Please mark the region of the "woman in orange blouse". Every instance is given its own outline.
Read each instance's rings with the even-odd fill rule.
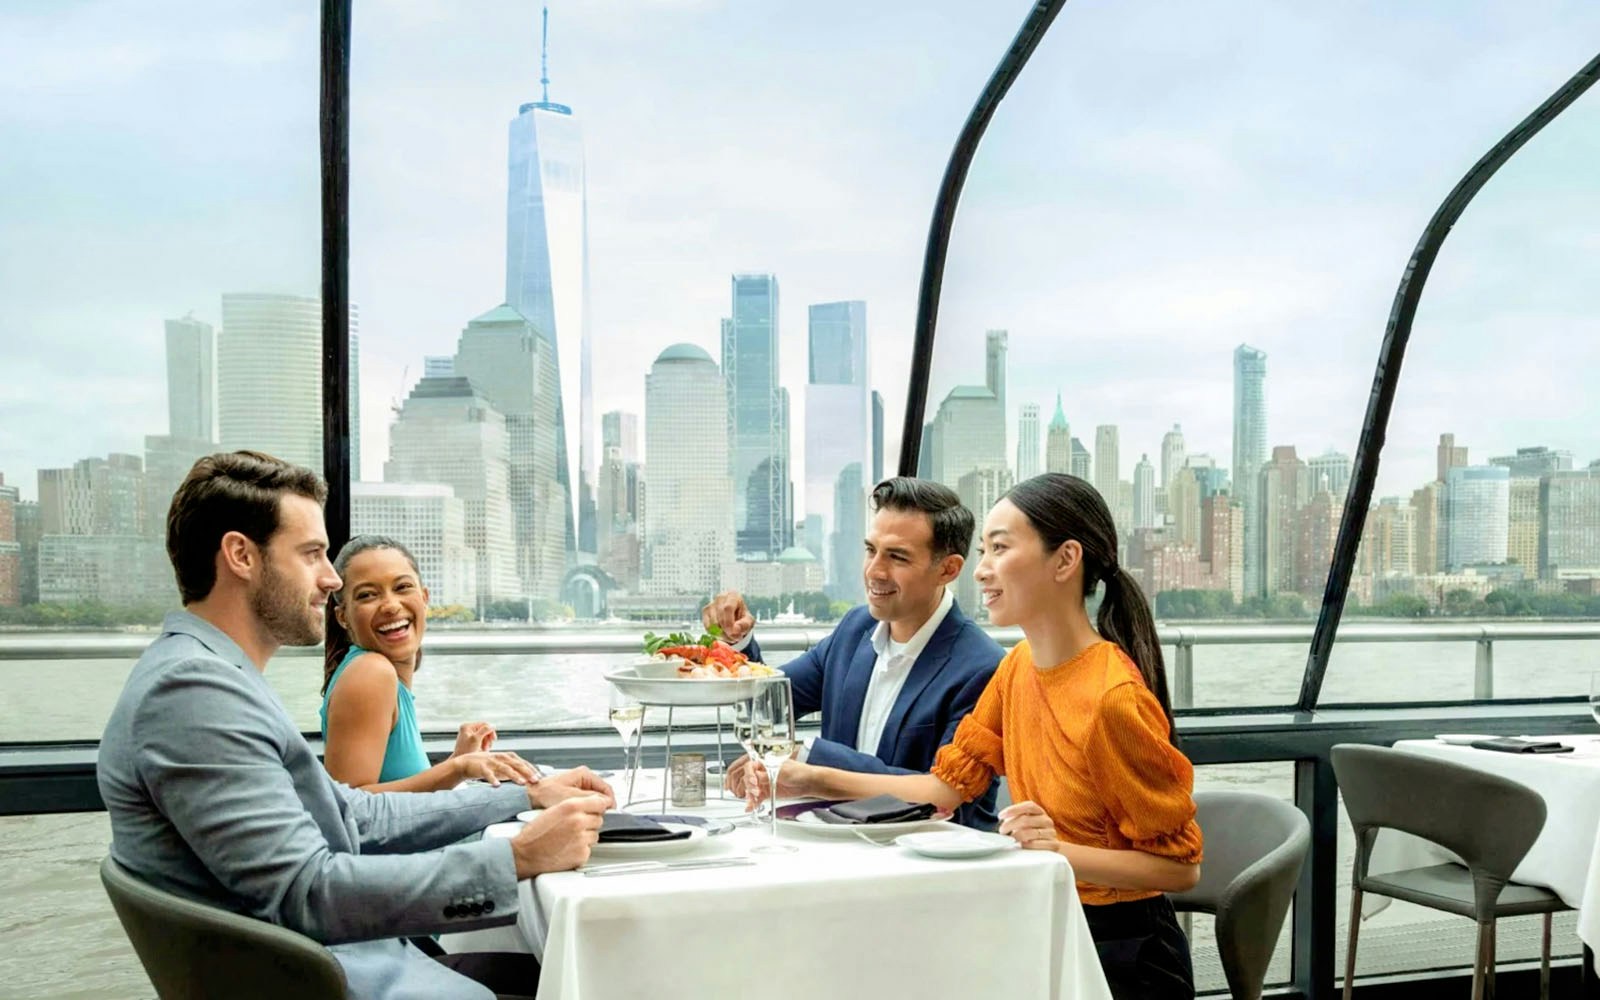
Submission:
[[[847,772],[790,762],[781,770],[780,793],[848,799],[884,793],[950,808],[979,796],[996,776],[1007,776],[1015,804],[1000,812],[1001,830],[1028,848],[1062,852],[1073,866],[1081,899],[1113,996],[1141,999],[1194,996],[1188,946],[1165,892],[1186,891],[1197,883],[1203,844],[1192,797],[1193,767],[1175,746],[1162,653],[1150,609],[1136,581],[1117,565],[1117,534],[1107,504],[1087,482],[1067,475],[1047,474],[1020,483],[998,502],[986,518],[975,576],[994,625],[1020,625],[1026,639],[1006,656],[972,713],[960,723],[953,741],[940,750],[930,775],[884,775]],[[1104,585],[1096,623],[1091,624],[1084,599]]]

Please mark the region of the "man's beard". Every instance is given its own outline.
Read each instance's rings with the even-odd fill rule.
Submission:
[[[314,611],[304,596],[294,593],[285,577],[277,572],[272,561],[263,550],[263,572],[260,582],[251,594],[251,608],[267,632],[282,645],[297,646],[313,645],[323,641],[325,628],[323,616]]]

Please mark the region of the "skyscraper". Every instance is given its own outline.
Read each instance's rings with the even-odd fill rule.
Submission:
[[[456,375],[470,380],[472,385],[503,418],[507,440],[508,497],[513,513],[517,574],[532,595],[551,599],[560,593],[568,562],[568,517],[571,510],[566,487],[561,483],[559,457],[562,441],[558,416],[561,390],[554,348],[525,316],[509,305],[502,305],[469,321],[459,337],[453,368]]]
[[[1006,430],[998,400],[987,388],[978,386],[957,386],[948,393],[936,412],[931,437],[932,452],[931,477],[957,490],[962,476],[978,468],[1006,468]]]
[[[863,481],[861,466],[853,463],[844,467],[835,478],[835,495],[830,521],[835,527],[829,539],[829,556],[826,574],[826,592],[835,600],[858,603],[865,599],[862,568],[864,531],[867,520],[867,485]]]
[[[822,534],[825,538],[837,537],[846,541],[846,559],[835,558],[836,547],[825,545],[825,578],[830,592],[855,593],[851,582],[860,580],[860,539],[866,528],[864,472],[872,462],[872,403],[868,377],[868,351],[865,302],[849,301],[809,306],[809,380],[806,387],[805,478],[805,514],[823,517]],[[852,489],[862,494],[855,502],[842,495]],[[848,521],[835,519],[842,513]]]
[[[1071,458],[1070,463],[1070,474],[1086,481],[1092,481],[1092,455],[1077,437],[1070,437]]]
[[[1447,468],[1442,505],[1446,544],[1445,565],[1451,572],[1475,565],[1505,564],[1508,548],[1510,474],[1508,469],[1500,466],[1453,466]]]
[[[620,460],[625,463],[636,463],[640,461],[638,433],[638,418],[636,414],[624,411],[616,410],[605,413],[602,418],[602,447],[618,447]]]
[[[1572,470],[1573,458],[1571,451],[1553,450],[1543,446],[1517,448],[1516,454],[1491,458],[1488,464],[1505,466],[1510,470],[1513,478],[1522,477],[1536,478],[1551,472]]]
[[[210,325],[190,316],[165,321],[165,337],[169,423],[168,433],[171,437],[212,442],[216,439],[215,414],[216,375],[214,330]]]
[[[438,483],[351,482],[351,535],[376,534],[400,540],[417,560],[419,573],[429,590],[429,604],[436,606],[456,605],[475,606],[478,593],[476,578],[476,554],[466,543],[466,507],[450,486]]]
[[[1469,460],[1467,446],[1455,446],[1455,437],[1453,433],[1441,433],[1436,451],[1436,481],[1443,483],[1448,481],[1448,469],[1467,466]]]
[[[1299,516],[1309,497],[1309,476],[1304,462],[1299,459],[1293,446],[1273,447],[1271,460],[1261,466],[1257,479],[1256,496],[1260,509],[1258,551],[1261,559],[1260,590],[1251,593],[1267,595],[1298,590],[1296,547],[1299,540]]]
[[[17,486],[6,486],[4,476],[0,473],[0,607],[15,607],[21,603],[22,550],[17,536],[16,509],[20,502],[20,492]]]
[[[642,589],[655,596],[694,595],[700,600],[715,593],[733,565],[735,554],[735,522],[728,499],[732,489],[726,473],[725,436],[705,433],[727,409],[724,377],[708,354],[696,345],[681,343],[669,347],[657,357],[646,379],[645,460],[648,489],[645,517]]]
[[[1016,465],[1016,478],[1020,481],[1036,476],[1041,473],[1040,411],[1037,404],[1028,403],[1021,405],[1018,428],[1018,439]]]
[[[986,331],[986,370],[985,385],[994,394],[1000,405],[1002,420],[1006,419],[1006,374],[1008,343],[1008,334],[1006,330],[995,329]]]
[[[1115,512],[1117,501],[1117,485],[1120,473],[1119,456],[1119,433],[1117,425],[1099,425],[1096,429],[1094,457],[1094,486]],[[1120,521],[1117,526],[1119,531],[1128,531],[1131,526]]]
[[[1508,536],[1507,561],[1519,565],[1528,579],[1534,579],[1539,571],[1540,499],[1540,478],[1512,474],[1509,487],[1508,502]]]
[[[1241,343],[1233,354],[1233,433],[1232,470],[1235,498],[1242,508],[1244,527],[1244,584],[1247,594],[1263,593],[1261,543],[1261,515],[1257,497],[1260,470],[1267,458],[1267,436],[1265,394],[1266,353]]]
[[[1174,424],[1171,430],[1163,436],[1161,451],[1160,487],[1170,490],[1173,478],[1185,465],[1186,455],[1185,441],[1179,424]]]
[[[1156,528],[1155,501],[1155,472],[1146,454],[1142,454],[1134,470],[1132,506],[1133,510],[1132,528]]]
[[[1045,460],[1045,472],[1078,475],[1073,469],[1072,459],[1073,455],[1072,446],[1074,440],[1071,435],[1069,424],[1063,410],[1061,397],[1058,392],[1054,414],[1049,423],[1046,437]]]
[[[477,595],[480,600],[518,600],[529,594],[518,574],[515,516],[510,499],[509,441],[505,418],[467,377],[423,377],[412,390],[397,415],[390,432],[390,454],[383,471],[386,483],[433,483],[451,487],[464,506],[465,544],[474,552]]]
[[[217,346],[217,391],[218,437],[222,450],[257,449],[319,472],[323,470],[322,385],[322,312],[319,298],[277,294],[233,293],[222,295],[222,327]],[[349,313],[350,338],[348,391],[352,474],[358,473],[360,430],[358,308],[351,303]]]
[[[789,545],[792,535],[786,395],[779,383],[779,289],[776,277],[770,274],[736,274],[731,278],[732,316],[723,322],[722,373],[725,382],[729,468],[733,484],[733,506],[737,535],[736,546],[739,556],[774,559]],[[870,420],[870,413],[863,409],[862,421]]]
[[[1592,465],[1584,470],[1551,472],[1540,480],[1540,514],[1539,561],[1540,575],[1546,579],[1559,579],[1565,576],[1600,576],[1600,466]]]
[[[1429,483],[1413,492],[1410,502],[1413,512],[1412,520],[1414,531],[1412,550],[1414,572],[1419,575],[1429,575],[1438,572],[1441,567],[1441,553],[1439,548],[1441,513],[1441,498],[1443,483]]]
[[[1352,469],[1351,457],[1330,448],[1321,455],[1306,460],[1311,479],[1310,488],[1314,491],[1324,487],[1336,497],[1341,499],[1346,495]]]
[[[556,479],[568,496],[564,527],[566,551],[594,553],[595,453],[590,334],[587,306],[588,282],[586,171],[583,130],[570,107],[549,101],[546,44],[541,58],[541,100],[522,104],[509,126],[507,223],[506,302],[527,319],[552,348],[560,389],[555,418],[558,431]]]
[[[883,396],[874,389],[871,393],[872,417],[872,459],[871,482],[873,486],[884,479],[884,459],[885,451],[884,444],[885,424]]]

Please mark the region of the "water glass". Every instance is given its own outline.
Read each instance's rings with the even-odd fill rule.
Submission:
[[[1588,701],[1591,712],[1597,724],[1600,724],[1600,672],[1596,672],[1591,675],[1591,680]]]

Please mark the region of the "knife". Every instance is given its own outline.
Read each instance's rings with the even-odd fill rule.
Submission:
[[[675,870],[705,869],[723,867],[748,866],[756,864],[753,858],[742,856],[723,858],[679,861],[675,862],[647,861],[614,864],[592,867],[585,867],[579,870],[586,876],[598,876],[631,874]]]

